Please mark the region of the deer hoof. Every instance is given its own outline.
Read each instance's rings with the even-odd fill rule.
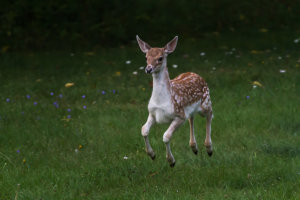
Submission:
[[[176,162],[172,163],[170,165],[171,168],[174,168]]]
[[[190,146],[195,155],[199,154],[198,153],[198,148],[196,143],[192,143],[192,145],[190,142]]]
[[[155,160],[156,156],[154,153],[152,156],[151,154],[151,159],[154,160]]]
[[[156,156],[154,152],[155,151],[151,151],[146,153],[151,157],[152,160],[154,160]]]
[[[206,145],[206,150],[209,156],[212,156],[213,152],[213,148],[211,144],[210,145]]]

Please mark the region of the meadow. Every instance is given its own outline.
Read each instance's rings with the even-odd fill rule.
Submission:
[[[162,137],[168,125],[155,125],[150,133],[150,141],[157,157],[153,162],[145,152],[143,139],[140,131],[148,116],[147,105],[152,89],[151,85],[152,77],[144,73],[145,59],[134,40],[129,46],[91,50],[33,52],[3,52],[0,56],[0,199],[175,199],[300,199],[300,41],[300,32],[272,32],[264,30],[251,33],[234,33],[226,34],[212,33],[196,39],[180,36],[177,48],[173,54],[168,57],[168,67],[171,78],[189,70],[201,75],[209,84],[214,113],[212,125],[213,156],[209,157],[206,153],[204,145],[205,133],[205,119],[199,116],[195,117],[195,131],[199,149],[198,155],[194,155],[189,146],[189,126],[186,122],[174,135],[171,141],[172,151],[176,160],[176,167],[170,168],[165,158],[165,148]],[[149,43],[154,46],[164,45],[166,41],[159,43]]]

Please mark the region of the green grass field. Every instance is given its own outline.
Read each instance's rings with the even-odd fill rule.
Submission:
[[[94,52],[79,51],[2,53],[0,57],[0,199],[155,199],[300,199],[300,43],[294,41],[300,33],[249,33],[248,36],[211,34],[197,40],[180,37],[177,49],[168,59],[170,77],[173,78],[183,72],[193,71],[205,78],[209,85],[213,104],[214,116],[212,127],[212,139],[214,146],[214,155],[208,158],[203,144],[205,137],[205,119],[197,115],[195,121],[195,131],[200,153],[196,157],[189,146],[189,126],[186,122],[174,135],[171,142],[172,150],[176,160],[176,168],[170,168],[165,158],[165,148],[162,137],[168,125],[157,125],[150,131],[150,141],[157,157],[153,162],[145,153],[143,140],[140,130],[147,117],[147,104],[151,94],[151,77],[139,68],[145,64],[145,60],[136,43],[125,47],[98,50]],[[67,88],[64,84],[72,82],[76,85]],[[262,86],[253,86],[253,81],[258,81]],[[168,41],[161,41],[159,45],[163,45]],[[172,68],[175,63],[179,68]]]

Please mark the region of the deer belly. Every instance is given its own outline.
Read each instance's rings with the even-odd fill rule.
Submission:
[[[195,113],[201,113],[202,111],[201,106],[200,108],[201,100],[185,107],[184,108],[185,117],[188,119]]]

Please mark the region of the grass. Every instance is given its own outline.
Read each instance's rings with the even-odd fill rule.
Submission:
[[[167,59],[171,78],[183,72],[190,71],[196,72],[205,78],[209,84],[215,117],[212,126],[212,138],[214,146],[214,155],[208,158],[203,145],[205,136],[205,119],[196,116],[195,126],[196,136],[200,153],[195,157],[189,146],[189,129],[187,123],[174,134],[171,143],[173,153],[177,162],[175,168],[170,168],[165,158],[165,148],[161,138],[168,125],[155,126],[150,132],[150,141],[157,156],[154,162],[146,155],[140,129],[147,117],[147,105],[151,92],[151,77],[138,68],[145,64],[144,57],[136,44],[114,49],[105,49],[87,53],[79,51],[72,52],[6,53],[1,54],[0,88],[0,199],[246,199],[300,199],[300,193],[300,77],[299,44],[292,42],[300,33],[268,33],[251,34],[247,38],[240,35],[207,35],[202,40],[184,39],[180,40],[176,52]],[[263,87],[253,88],[253,81],[259,81]],[[68,88],[63,86],[68,82],[74,82],[75,86]],[[279,69],[285,69],[287,73],[280,73]],[[132,64],[125,64],[125,60],[130,60]],[[172,68],[172,64],[177,64],[179,68]],[[200,52],[205,52],[205,56],[200,56]],[[134,76],[133,71],[139,72]]]

